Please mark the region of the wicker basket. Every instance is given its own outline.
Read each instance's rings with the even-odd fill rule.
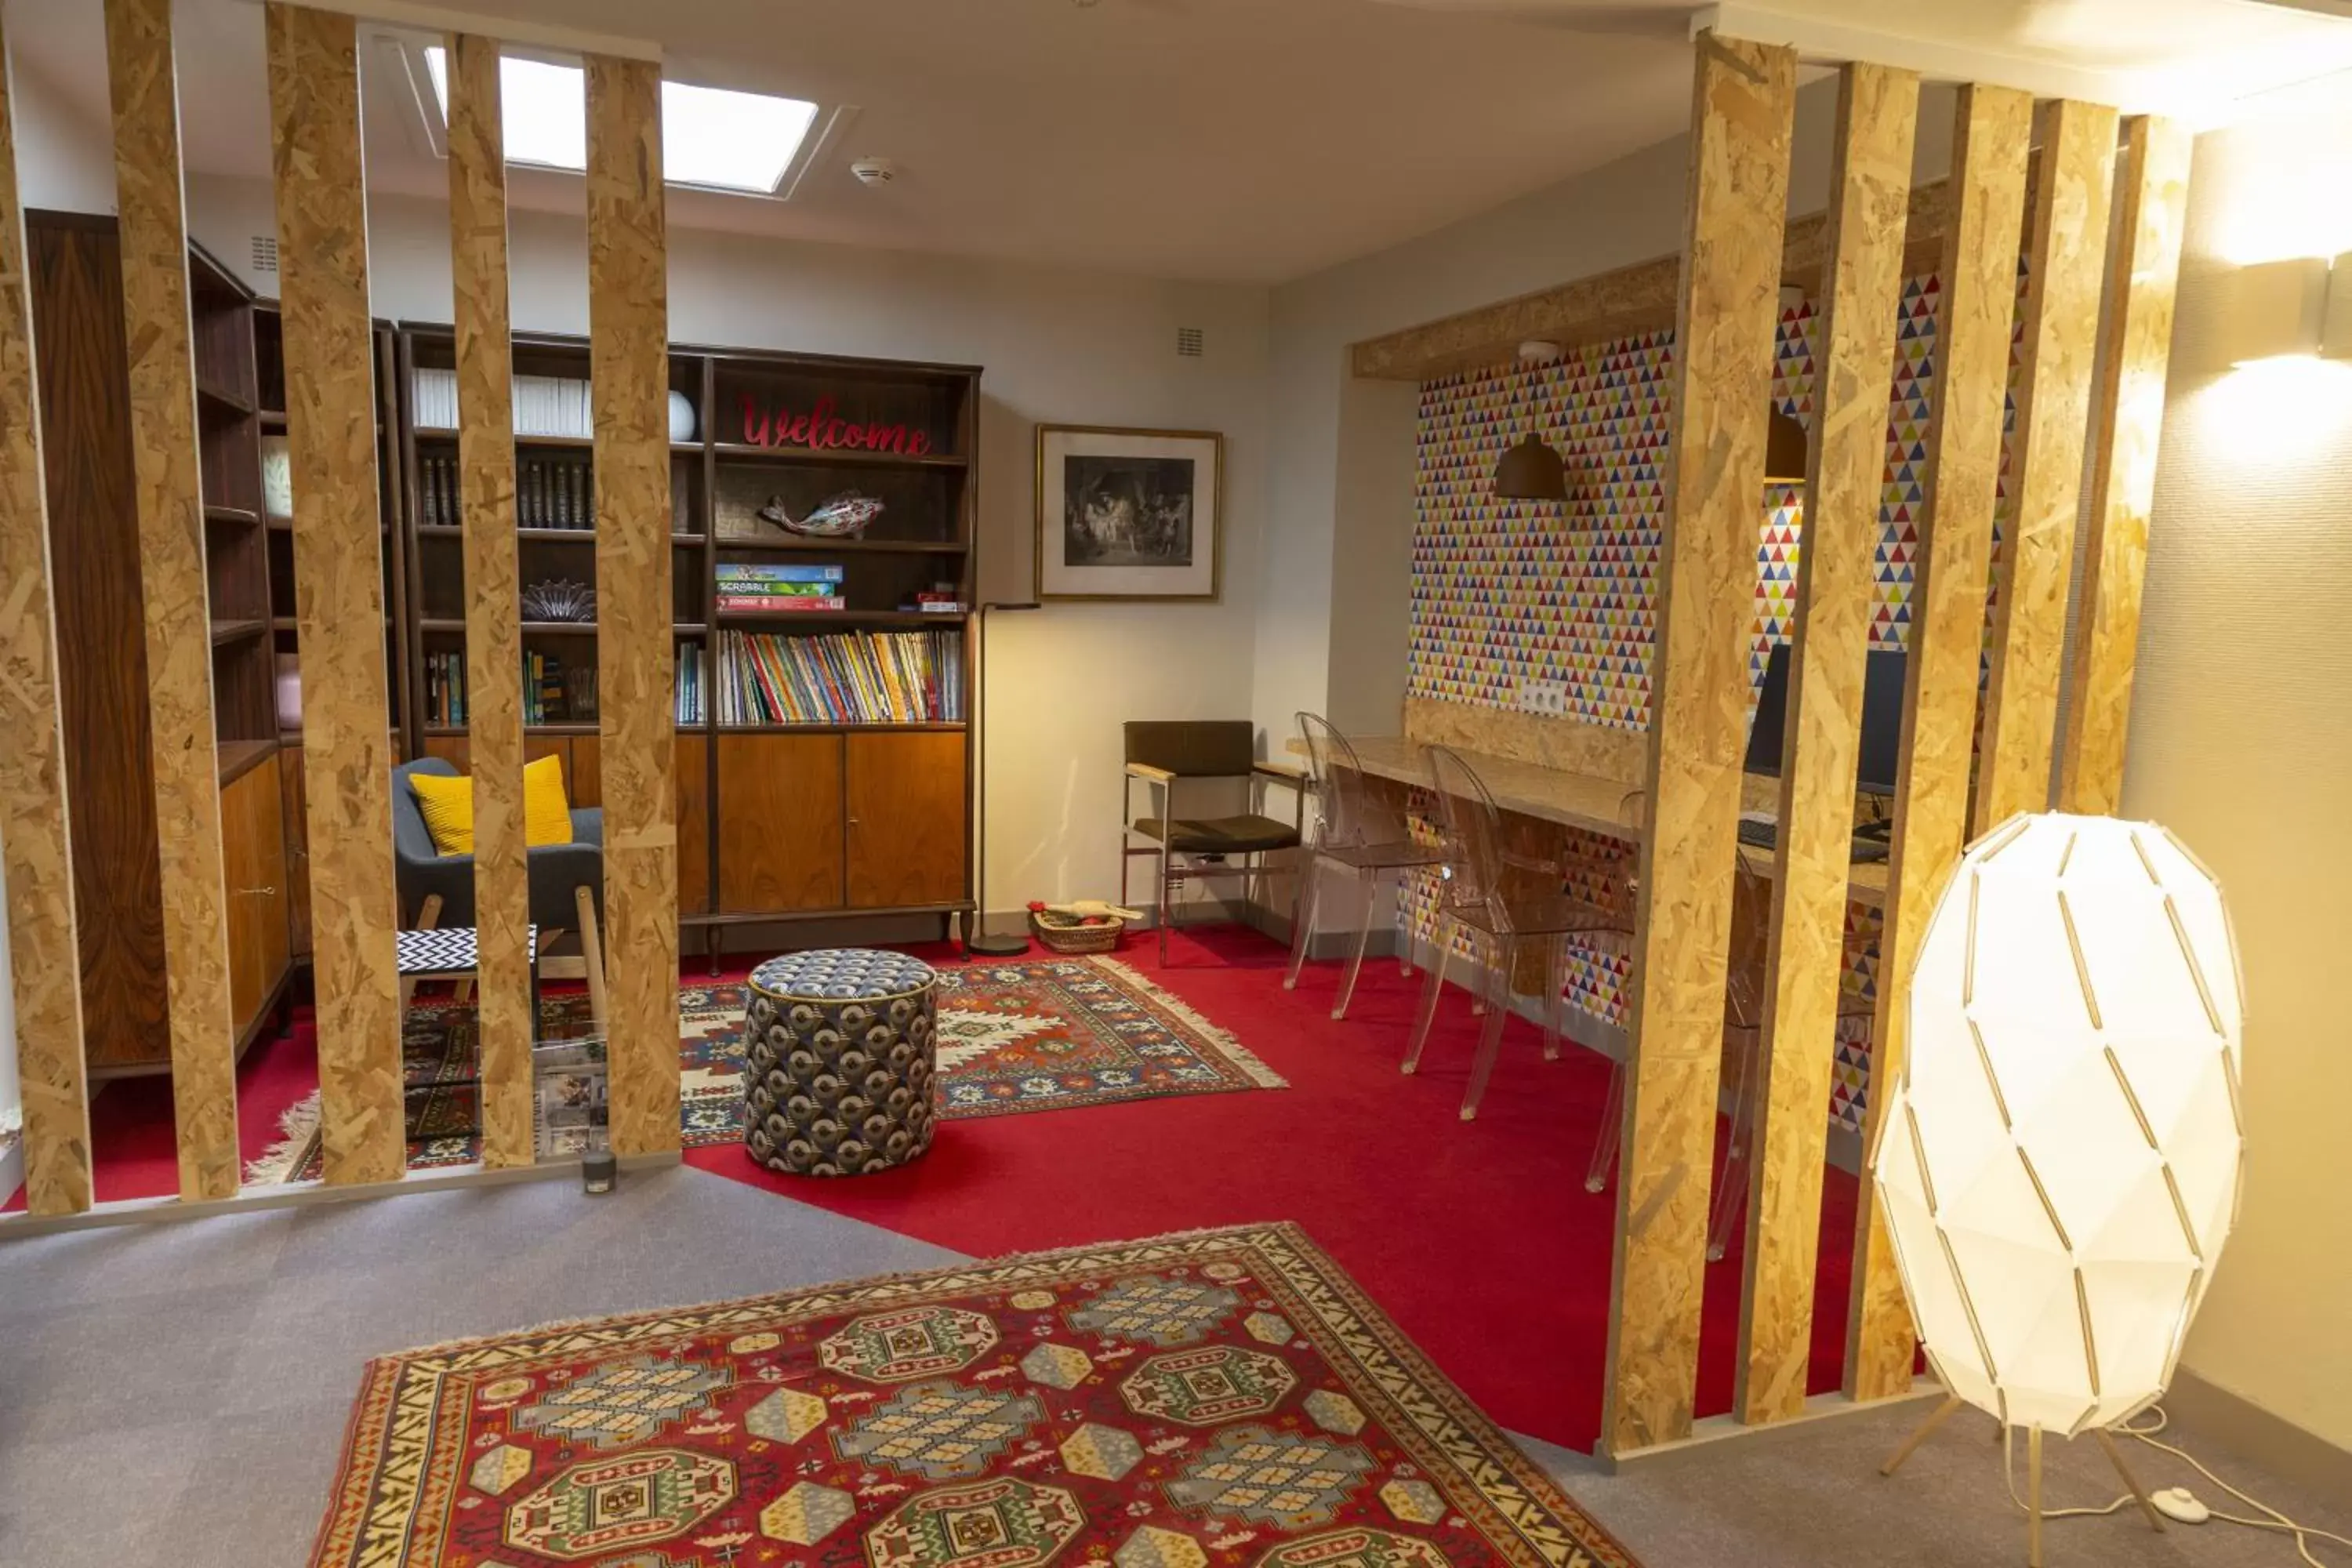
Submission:
[[[1083,924],[1079,917],[1034,910],[1029,915],[1030,927],[1035,939],[1050,951],[1065,954],[1076,955],[1110,952],[1118,947],[1126,922],[1118,917],[1105,917],[1100,924]]]

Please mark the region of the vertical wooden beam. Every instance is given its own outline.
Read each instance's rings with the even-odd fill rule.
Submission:
[[[331,1184],[397,1181],[405,1172],[391,815],[381,530],[355,24],[350,16],[273,2],[266,16],[279,253],[299,634],[304,689],[308,819],[325,1180]]]
[[[231,1196],[239,1184],[231,1009],[205,565],[171,0],[105,0],[121,247],[155,800],[162,832],[160,878],[169,1002],[172,1069],[181,1196],[191,1201]]]
[[[465,574],[474,823],[484,1163],[490,1166],[526,1165],[534,1161],[530,1053],[533,1037],[528,949],[529,898],[522,775],[524,764],[515,452],[513,440],[509,256],[499,50],[494,39],[460,34],[447,39],[449,167]]]
[[[667,335],[666,241],[657,64],[592,55],[586,58],[587,207],[599,606],[600,760],[605,825],[604,871],[612,1146],[622,1154],[666,1151],[679,1146],[677,856]]]
[[[2016,313],[2017,269],[2032,117],[2032,98],[2014,89],[1971,84],[1959,89],[1951,178],[1954,208],[1944,251],[1935,422],[1930,439],[1927,512],[1910,637],[1904,721],[1885,914],[1865,1139],[1874,1156],[1889,1089],[1904,1068],[1908,980],[1927,917],[1961,852],[1967,816],[1990,542],[2007,396],[2009,353]],[[1916,1342],[1885,1230],[1867,1181],[1861,1187],[1844,1381],[1848,1395],[1867,1400],[1903,1392],[1909,1387]]]
[[[48,531],[23,217],[17,185],[9,63],[5,37],[0,35],[0,880],[5,881],[7,933],[24,1116],[25,1186],[29,1212],[46,1215],[85,1211],[91,1202],[91,1159],[66,773],[52,608]]]
[[[1828,243],[1831,284],[1815,349],[1820,375],[1803,521],[1780,795],[1763,1026],[1766,1077],[1755,1133],[1734,1409],[1744,1423],[1780,1421],[1800,1414],[1805,1395],[1848,886],[1861,716],[1885,457],[1886,404],[1896,349],[1918,89],[1916,73],[1856,62],[1842,70]]]
[[[1754,587],[1754,537],[1761,494],[1794,96],[1795,51],[1701,32],[1697,37],[1688,213],[1680,281],[1667,524],[1663,543],[1646,780],[1654,830],[1643,840],[1629,1081],[1612,1276],[1604,1448],[1620,1454],[1686,1436],[1692,1420],[1748,689],[1744,665]]]
[[[2016,812],[2046,810],[2051,793],[2068,584],[2071,577],[2109,229],[2116,129],[2114,109],[2062,100],[2048,106],[2032,225],[2023,364],[2017,397],[2014,513],[1999,567],[2000,588],[1982,728],[1974,822],[1986,831]]]
[[[2122,226],[2126,239],[2112,301],[2093,419],[2096,442],[2083,582],[2061,767],[2061,806],[2071,813],[2110,814],[2119,807],[2147,542],[2192,153],[2192,136],[2179,121],[2142,116],[2129,121],[2125,131]]]

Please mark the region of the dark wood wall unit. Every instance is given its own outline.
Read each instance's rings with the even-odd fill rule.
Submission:
[[[845,915],[922,912],[950,921],[971,909],[971,757],[963,721],[909,724],[721,722],[719,703],[721,631],[803,634],[940,628],[961,636],[965,676],[954,694],[969,715],[976,556],[978,377],[969,367],[672,344],[669,388],[696,410],[695,439],[672,443],[673,637],[681,660],[701,660],[702,713],[679,723],[679,918],[716,961],[723,926]],[[441,675],[465,650],[467,592],[451,480],[455,432],[417,424],[418,374],[446,374],[455,362],[449,328],[403,322],[395,353],[408,644],[406,710],[415,735],[411,752],[468,766],[467,731],[439,695]],[[594,586],[593,443],[584,437],[518,436],[520,582],[562,578]],[[842,611],[760,615],[719,608],[718,574],[728,563],[840,565]],[[601,801],[595,713],[565,700],[550,701],[527,726],[527,755],[561,757],[574,805]],[[856,540],[787,536],[756,514],[774,501],[797,517],[851,489],[882,502],[882,511]],[[514,334],[516,375],[586,379],[587,344],[580,338]],[[566,675],[594,662],[598,624],[554,625],[524,617],[524,653],[560,661]],[[949,584],[962,611],[903,613],[916,594]],[[845,444],[849,426],[887,435],[883,449]],[[808,426],[819,423],[840,445],[808,444]]]
[[[119,237],[110,216],[39,212],[27,215],[71,811],[87,1058],[95,1077],[169,1071],[170,1058],[158,829],[154,795]],[[189,290],[205,532],[207,613],[220,787],[232,1010],[240,1048],[258,1035],[286,987],[298,942],[290,912],[308,904],[291,881],[301,862],[299,832],[289,837],[284,801],[300,798],[299,767],[283,776],[275,689],[279,554],[264,506],[259,445],[270,423],[259,397],[268,381],[257,361],[257,301],[224,267],[191,247]]]
[[[126,395],[127,373],[119,253],[112,218],[32,211],[26,220],[51,551],[87,1054],[93,1069],[138,1065],[164,1052],[168,1037],[157,826],[150,760],[136,507]]]

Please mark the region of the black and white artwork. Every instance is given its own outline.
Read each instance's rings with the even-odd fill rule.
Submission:
[[[1216,552],[1222,439],[1218,434],[1041,426],[1039,430],[1037,592],[1041,598],[1214,598],[1217,591]]]
[[[1070,455],[1064,459],[1064,559],[1069,565],[1188,567],[1192,564],[1195,462],[1188,458]]]

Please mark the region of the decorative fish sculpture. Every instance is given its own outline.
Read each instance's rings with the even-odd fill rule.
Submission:
[[[856,537],[886,510],[883,500],[850,489],[825,500],[803,517],[793,518],[782,496],[772,496],[767,505],[758,510],[759,519],[780,524],[791,532],[815,537]]]

